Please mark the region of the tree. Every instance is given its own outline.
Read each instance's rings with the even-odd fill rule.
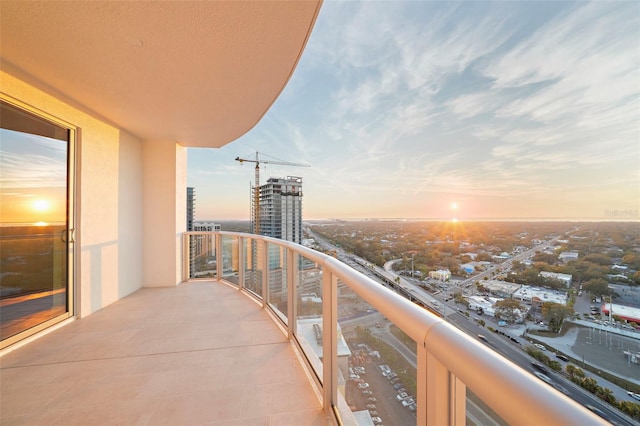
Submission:
[[[601,278],[595,278],[586,282],[583,286],[583,290],[588,291],[592,295],[598,297],[610,294],[610,290],[609,290],[607,281]]]
[[[485,252],[481,252],[480,254],[479,252],[476,258],[477,261],[492,261],[492,258],[490,254]]]
[[[610,404],[615,404],[616,400],[612,390],[608,388],[602,387],[599,386],[597,389],[595,394],[601,399]]]
[[[551,331],[558,332],[560,329],[565,318],[572,316],[574,312],[573,308],[562,305],[557,303],[551,302],[545,302],[542,306],[542,314],[544,318],[549,324],[549,328]]]
[[[495,305],[495,309],[496,315],[508,323],[511,324],[515,323],[520,317],[520,312],[522,312],[523,308],[521,304],[518,300],[514,299],[503,299],[505,300],[498,301]]]
[[[543,252],[538,252],[534,255],[533,260],[535,262],[543,262],[551,265],[555,264],[558,260],[558,256],[554,254],[551,254]]]
[[[595,254],[590,254],[585,257],[585,261],[588,261],[596,264],[601,265],[607,266],[612,264],[611,258],[608,256],[604,254],[594,253]]]
[[[622,257],[622,262],[627,265],[634,269],[640,269],[640,254],[631,253]]]

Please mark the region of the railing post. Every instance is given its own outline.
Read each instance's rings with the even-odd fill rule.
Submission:
[[[238,268],[239,290],[242,290],[244,288],[245,278],[245,248],[244,246],[245,242],[243,237],[238,237]]]
[[[425,424],[429,426],[452,425],[451,413],[452,415],[451,404],[452,390],[451,381],[452,377],[447,368],[427,351],[426,362],[426,379],[427,387],[426,400],[427,420]]]
[[[258,248],[257,252],[261,253],[258,259],[259,270],[261,271],[262,300],[262,304],[263,308],[267,306],[269,297],[268,280],[268,263],[267,242],[263,240],[257,240]]]
[[[417,387],[416,394],[417,409],[416,414],[417,418],[416,425],[427,425],[427,391],[428,393],[427,384],[427,351],[425,347],[425,342],[417,342]]]
[[[222,251],[222,236],[218,233],[214,233],[211,237],[215,238],[216,258],[216,276],[217,280],[221,280],[222,278],[223,264],[224,254]]]
[[[297,312],[297,277],[298,269],[297,265],[298,255],[291,249],[287,247],[287,269],[286,273],[287,277],[287,291],[288,295],[287,314],[288,322],[287,320],[288,337],[290,341],[296,332]]]
[[[467,422],[466,421],[466,385],[451,373],[451,378],[453,382],[452,395],[452,405],[451,409],[452,423],[455,426],[465,426]]]
[[[182,261],[183,259],[182,266],[182,281],[184,282],[188,281],[189,277],[190,254],[189,247],[189,243],[190,235],[186,231],[183,235],[183,247],[182,253],[183,251]]]
[[[337,303],[337,279],[332,273],[328,267],[323,266],[322,273],[322,293],[323,309],[322,328],[323,350],[322,354],[323,376],[323,406],[326,413],[333,412],[333,407],[337,402]]]

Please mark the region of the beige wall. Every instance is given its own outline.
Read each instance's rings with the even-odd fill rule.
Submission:
[[[174,142],[164,141],[144,141],[143,146],[144,217],[143,224],[145,237],[144,246],[144,275],[143,286],[148,287],[175,286],[182,281],[182,234],[186,229],[186,149]]]
[[[77,315],[85,316],[139,289],[143,280],[143,203],[143,176],[142,172],[143,152],[141,141],[121,129],[93,116],[79,107],[72,106],[0,70],[0,87],[3,93],[38,110],[45,112],[78,128],[78,201],[79,220],[76,224],[78,244],[76,260],[79,264],[79,273],[76,278]]]

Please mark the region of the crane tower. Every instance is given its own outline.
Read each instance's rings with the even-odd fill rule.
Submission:
[[[249,159],[237,157],[234,159],[240,163],[247,162],[255,163],[255,183],[252,194],[252,203],[251,214],[252,232],[255,234],[260,234],[260,163],[265,164],[270,164],[301,167],[310,167],[310,164],[288,162],[277,160],[261,160],[257,151],[254,159]]]

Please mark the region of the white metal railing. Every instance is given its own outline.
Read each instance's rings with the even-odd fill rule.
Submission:
[[[317,384],[321,386],[325,411],[333,413],[341,424],[355,424],[355,420],[349,417],[348,407],[338,389],[338,340],[337,285],[339,281],[377,310],[417,343],[417,355],[416,424],[421,425],[465,425],[467,421],[467,388],[472,392],[508,424],[555,425],[576,425],[607,424],[604,420],[438,317],[334,258],[292,242],[256,235],[221,231],[217,232],[185,232],[184,247],[184,277],[187,281],[193,268],[190,258],[195,252],[191,243],[194,237],[213,239],[211,244],[204,244],[210,251],[200,263],[211,266],[210,260],[215,259],[215,277],[236,284],[240,290],[246,290],[257,281],[259,286],[248,289],[252,295],[262,300],[263,307],[275,311],[287,330],[290,341],[301,342],[297,332],[296,309],[299,259],[303,258],[315,263],[321,271],[322,311],[322,351],[323,355],[320,367],[317,358],[309,363],[317,375]],[[280,248],[281,252],[276,259],[276,268],[286,292],[286,309],[274,309],[270,287],[269,250],[271,246]],[[299,345],[309,359],[315,358],[303,344]]]

